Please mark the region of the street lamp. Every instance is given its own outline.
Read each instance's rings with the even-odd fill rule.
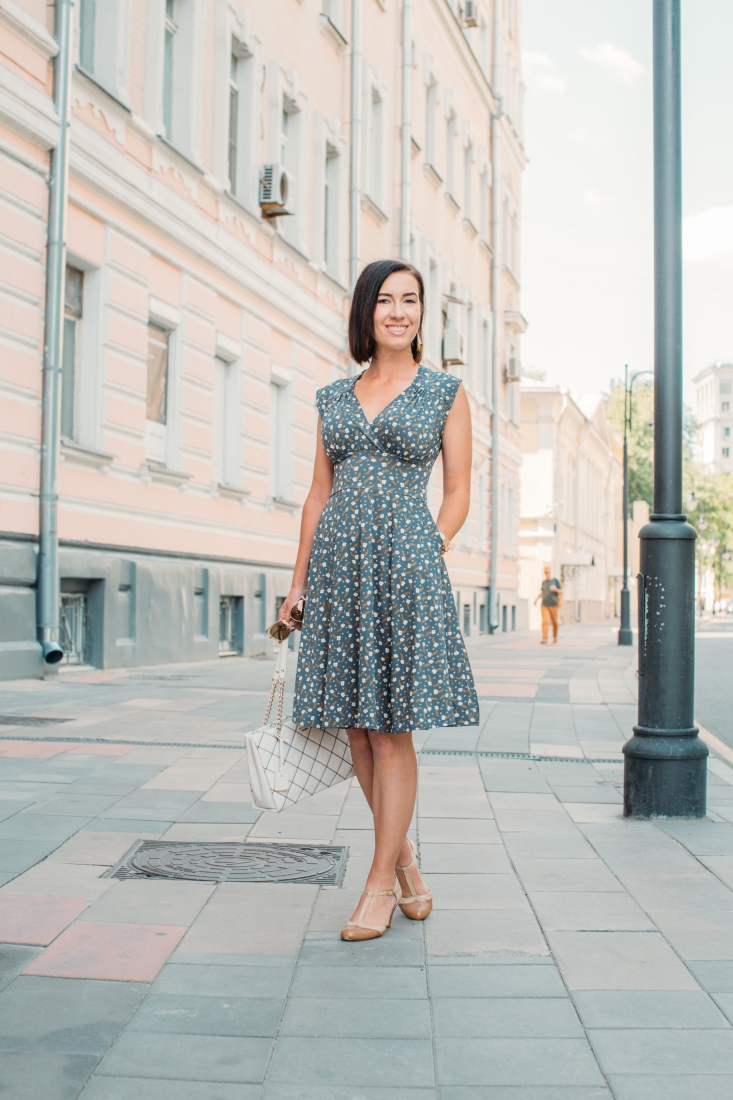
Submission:
[[[621,615],[620,628],[618,634],[618,644],[629,646],[633,645],[633,639],[630,618],[630,594],[628,586],[628,523],[629,501],[628,452],[628,433],[632,425],[632,408],[633,384],[638,377],[645,374],[654,374],[648,370],[638,372],[634,375],[629,384],[628,375],[628,364],[625,369],[624,398],[624,429],[623,452],[623,585],[621,593]]]
[[[694,615],[695,531],[682,512],[682,252],[680,42],[680,0],[653,0],[654,110],[654,249],[655,275],[654,512],[640,533],[639,616],[639,685],[638,724],[633,727],[633,736],[624,746],[624,816],[634,818],[669,817],[700,818],[706,813],[706,758],[709,752],[694,724]]]

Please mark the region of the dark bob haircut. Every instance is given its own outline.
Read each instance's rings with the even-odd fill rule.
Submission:
[[[393,273],[403,271],[413,275],[418,285],[421,313],[418,332],[411,345],[412,355],[415,363],[420,364],[422,356],[422,329],[425,305],[424,283],[421,273],[413,266],[406,262],[386,259],[372,262],[363,269],[354,288],[349,319],[349,347],[352,358],[357,364],[364,364],[373,357],[376,347],[374,328],[374,314],[380,290],[387,278]]]

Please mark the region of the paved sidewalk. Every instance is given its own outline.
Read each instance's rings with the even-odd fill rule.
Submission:
[[[251,807],[241,734],[260,720],[272,664],[240,659],[119,674],[84,670],[54,682],[0,684],[0,1089],[0,1097],[19,1100],[381,1100],[730,1100],[733,1089],[733,767],[711,758],[708,819],[701,822],[632,823],[621,820],[621,747],[635,718],[633,657],[607,626],[566,628],[559,646],[540,647],[536,636],[505,635],[468,641],[483,707],[481,727],[422,733],[419,805],[414,830],[436,905],[425,925],[397,916],[389,934],[368,944],[343,944],[337,936],[363,885],[370,854],[369,813],[357,785],[345,784],[278,816]],[[177,882],[103,877],[139,838],[347,844],[349,857],[343,886]]]

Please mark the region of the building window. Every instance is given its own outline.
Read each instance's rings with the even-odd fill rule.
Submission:
[[[60,608],[60,635],[59,642],[64,652],[63,663],[81,665],[87,662],[87,610],[85,593],[65,593],[61,595]]]
[[[725,401],[723,402],[722,403],[721,410],[724,414],[730,411],[730,402],[726,401]]]
[[[720,391],[721,395],[727,395],[733,393],[733,381],[729,380],[720,380]]]
[[[165,137],[172,141],[173,125],[173,95],[174,73],[174,48],[175,38],[178,28],[174,17],[175,15],[176,0],[166,0],[165,13],[164,48],[163,87],[163,124]]]
[[[145,457],[160,463],[165,463],[166,449],[167,393],[168,385],[169,351],[170,332],[150,322],[148,328],[147,382]]]
[[[290,502],[291,496],[290,424],[289,417],[289,386],[278,382],[270,382],[270,486],[272,498]]]
[[[425,153],[426,163],[435,169],[436,159],[436,114],[438,95],[438,86],[435,81],[428,86],[426,93],[426,122],[425,145]]]
[[[457,120],[454,114],[447,120],[446,137],[446,186],[447,192],[455,201],[455,188],[456,184],[455,175],[455,146],[457,134]]]
[[[217,356],[214,361],[214,406],[212,454],[213,464],[213,479],[215,484],[238,488],[240,483],[241,458],[239,448],[241,427],[236,362]]]
[[[96,0],[79,0],[79,66],[90,74],[94,74],[95,64],[95,40],[96,18]]]
[[[280,143],[281,155],[281,162],[293,179],[296,190],[296,202],[300,171],[301,119],[301,113],[294,101],[284,94],[282,102]],[[291,243],[296,243],[299,237],[298,220],[297,212],[294,216],[277,219],[277,227]]]
[[[725,438],[729,438],[730,436],[730,428],[731,427],[727,426],[723,428],[723,437]]]
[[[722,450],[722,454],[724,458],[726,458],[730,457],[730,448],[728,447],[723,447]]]
[[[382,202],[383,150],[383,126],[384,120],[383,101],[377,89],[373,87],[371,96],[369,132],[368,195],[378,207]]]
[[[481,376],[480,383],[478,388],[486,403],[489,403],[491,395],[489,386],[491,349],[490,338],[490,333],[488,321],[484,320],[482,327],[482,342],[480,372]]]
[[[239,620],[242,615],[242,597],[232,596],[220,596],[219,650],[219,654],[223,656],[236,654],[240,648],[238,637],[239,632]]]
[[[464,216],[471,223],[473,216],[472,191],[474,153],[473,145],[469,144],[465,150],[464,161]]]
[[[228,156],[229,189],[234,194],[237,190],[237,167],[239,112],[239,57],[232,51],[230,63],[229,98]]]
[[[61,435],[71,439],[75,438],[76,418],[76,395],[77,366],[80,344],[80,323],[82,318],[83,300],[83,272],[68,266],[66,272],[62,359],[61,396],[61,420],[60,427]]]
[[[326,148],[324,183],[324,231],[323,248],[324,264],[327,272],[336,278],[338,274],[339,256],[339,174],[340,164],[337,150],[327,143]]]

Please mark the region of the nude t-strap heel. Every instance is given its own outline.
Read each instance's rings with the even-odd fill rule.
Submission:
[[[379,892],[369,891],[363,891],[364,903],[356,921],[348,921],[341,933],[342,940],[351,941],[362,941],[380,937],[390,928],[393,914],[402,897],[402,891],[396,878],[394,889]],[[390,914],[389,919],[386,925],[373,925],[364,923],[367,911],[372,897],[395,896],[395,904]]]
[[[413,854],[410,863],[404,867],[397,865],[397,870],[404,874],[410,892],[409,896],[401,898],[398,904],[404,915],[413,920],[424,920],[430,913],[432,909],[432,894],[430,890],[423,894],[417,894],[409,872],[410,867],[418,867],[417,852],[413,841],[408,837],[407,839]]]

